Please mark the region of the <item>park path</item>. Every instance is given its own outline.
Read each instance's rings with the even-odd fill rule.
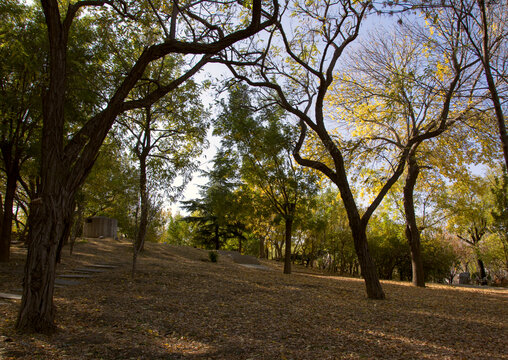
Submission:
[[[104,272],[108,270],[114,269],[118,267],[118,265],[108,264],[90,264],[85,267],[81,267],[73,269],[68,272],[56,276],[55,281],[55,287],[63,287],[76,285],[81,284],[82,281],[91,278],[93,275]],[[16,289],[11,289],[9,293],[4,292],[0,292],[0,299],[13,300],[21,300],[23,288],[18,288]]]

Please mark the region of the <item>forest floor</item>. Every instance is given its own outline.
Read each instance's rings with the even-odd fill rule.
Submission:
[[[0,299],[0,359],[508,359],[508,293],[506,289],[453,287],[444,285],[429,284],[426,288],[414,288],[408,282],[382,281],[388,299],[381,301],[367,300],[363,281],[359,279],[331,276],[295,266],[293,275],[282,275],[282,263],[261,261],[269,270],[242,266],[223,254],[216,263],[209,262],[207,251],[186,247],[147,243],[145,251],[139,259],[136,279],[131,278],[131,247],[128,241],[88,240],[77,243],[72,256],[68,256],[68,248],[64,248],[62,261],[57,268],[57,274],[70,274],[71,270],[96,264],[114,264],[118,267],[95,273],[78,284],[56,288],[54,297],[58,330],[54,335],[20,334],[13,330],[21,301]],[[11,263],[0,264],[0,292],[10,293],[21,289],[22,269],[26,250],[14,245]]]

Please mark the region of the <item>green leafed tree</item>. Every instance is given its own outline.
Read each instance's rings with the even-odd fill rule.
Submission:
[[[248,90],[247,86],[241,84],[230,89],[228,102],[223,104],[223,109],[215,124],[215,134],[223,136],[223,146],[238,154],[241,159],[241,166],[240,171],[243,181],[250,187],[257,188],[275,213],[283,219],[285,230],[285,240],[284,273],[291,274],[291,257],[293,224],[297,213],[306,196],[311,194],[316,188],[316,177],[297,166],[292,159],[291,152],[296,140],[292,136],[294,132],[290,125],[284,123],[284,114],[280,108],[260,103],[255,97],[255,93]]]
[[[145,2],[105,1],[71,1],[62,3],[56,0],[41,0],[47,38],[49,43],[47,65],[43,71],[48,84],[43,93],[40,180],[40,190],[30,206],[30,245],[25,270],[23,295],[16,328],[25,331],[51,332],[55,329],[53,296],[56,262],[61,245],[69,234],[76,193],[89,173],[105,138],[117,117],[125,111],[146,108],[184,83],[217,53],[271,25],[278,10],[278,3],[254,0],[249,8],[237,3],[200,1],[188,4],[177,1]],[[75,115],[67,109],[74,99],[69,90],[78,86],[77,79],[72,77],[70,44],[79,22],[90,17],[88,30],[96,33],[89,48],[102,47],[109,41],[108,49],[121,48],[125,42],[134,41],[138,42],[134,56],[128,59],[121,65],[127,70],[119,73],[108,59],[88,58],[83,64],[100,66],[98,73],[105,77],[105,82],[87,83],[87,73],[75,73],[91,93],[103,95],[101,105],[86,108],[80,123],[74,123]],[[160,84],[146,97],[133,99],[129,96],[143,78],[149,65],[169,54],[191,55],[186,60],[187,65],[178,78]],[[138,31],[141,27],[150,28],[152,32]]]

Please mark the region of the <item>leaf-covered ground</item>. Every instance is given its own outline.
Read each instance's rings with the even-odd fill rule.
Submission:
[[[375,302],[366,298],[363,280],[328,276],[296,267],[292,275],[283,275],[279,263],[263,262],[270,270],[248,268],[235,263],[228,256],[221,256],[218,263],[206,262],[207,252],[197,249],[150,243],[139,261],[137,276],[133,281],[130,275],[131,252],[129,242],[108,240],[89,240],[77,244],[72,258],[64,248],[64,257],[58,268],[59,275],[93,263],[111,263],[121,265],[114,269],[98,273],[76,285],[55,288],[58,331],[53,335],[23,335],[15,332],[14,326],[20,301],[0,299],[0,358],[5,359],[367,359],[508,359],[508,291],[504,289],[459,288],[432,284],[423,289],[415,288],[406,283],[382,282],[388,299]],[[12,262],[0,265],[0,292],[13,292],[21,287],[23,249],[15,247]]]

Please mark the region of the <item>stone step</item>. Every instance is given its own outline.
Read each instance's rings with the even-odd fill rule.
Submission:
[[[58,275],[57,278],[89,278],[93,277],[91,275],[81,274],[61,274],[63,275]]]
[[[119,267],[114,265],[100,264],[92,264],[87,266],[95,268],[112,269]]]
[[[55,281],[55,286],[58,287],[62,287],[70,285],[77,285],[81,283],[80,281],[70,280],[58,278],[56,278]]]
[[[22,296],[17,294],[13,294],[5,293],[0,292],[0,298],[15,300],[21,300]]]
[[[100,273],[106,271],[103,269],[95,268],[79,268],[72,270],[76,272],[93,273]]]

